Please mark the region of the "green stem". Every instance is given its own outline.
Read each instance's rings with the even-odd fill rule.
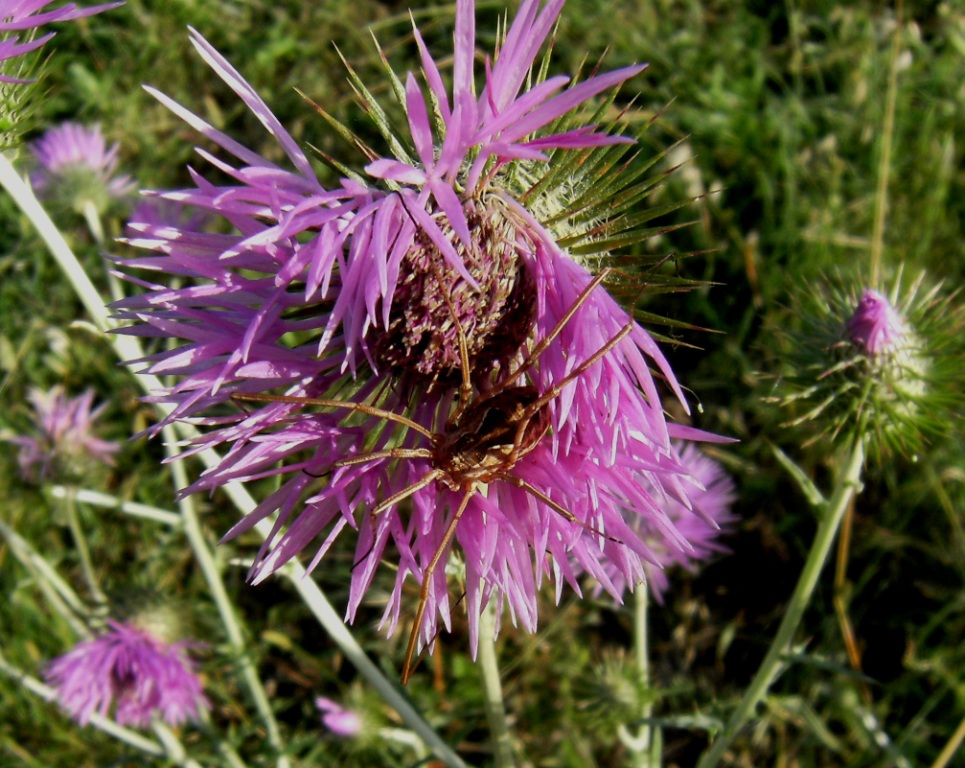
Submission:
[[[92,634],[83,619],[88,613],[83,603],[70,586],[65,582],[48,562],[24,539],[0,519],[0,533],[6,540],[14,555],[32,575],[48,602],[64,619],[78,636],[88,639]]]
[[[648,626],[649,589],[647,584],[639,584],[636,590],[634,604],[634,639],[639,689],[644,698],[640,714],[645,720],[653,716],[653,700],[650,694],[650,680]],[[660,751],[661,734],[657,727],[649,724],[643,724],[639,733],[640,743],[640,750],[635,757],[639,758],[635,764],[641,768],[660,768],[662,761]]]
[[[495,768],[513,768],[515,764],[510,733],[507,721],[499,670],[495,649],[495,601],[490,601],[480,616],[478,635],[478,660],[483,682],[485,708],[490,728],[490,735]]]
[[[844,514],[851,500],[860,491],[865,454],[864,438],[859,437],[832,494],[819,527],[803,570],[777,633],[756,675],[724,729],[698,764],[698,768],[712,768],[717,765],[727,749],[734,741],[741,727],[749,718],[784,668],[783,661],[812,596],[820,573],[825,564]]]
[[[87,539],[81,526],[77,510],[75,494],[73,488],[68,488],[63,500],[69,527],[80,559],[81,566],[93,600],[100,609],[106,611],[107,605],[107,599],[100,587],[94,570]]]
[[[48,489],[54,498],[63,499],[69,494],[74,494],[75,500],[80,503],[105,508],[112,508],[117,509],[130,516],[161,523],[173,528],[178,528],[182,526],[183,520],[181,516],[172,512],[136,502],[124,501],[110,495],[99,492],[56,485]]]

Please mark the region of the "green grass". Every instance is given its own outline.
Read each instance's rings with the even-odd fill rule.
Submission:
[[[963,278],[965,17],[952,3],[906,2],[899,23],[892,8],[863,2],[766,3],[681,0],[571,0],[557,35],[554,66],[567,73],[606,52],[606,68],[647,60],[652,66],[625,89],[634,121],[662,115],[646,136],[655,151],[683,137],[689,159],[652,202],[712,192],[678,216],[697,223],[645,246],[658,252],[696,252],[677,266],[686,277],[709,281],[701,290],[653,298],[647,308],[721,334],[675,331],[683,345],[669,352],[674,368],[702,405],[700,427],[741,438],[717,454],[739,482],[739,528],[726,542],[731,551],[695,574],[674,573],[667,604],[650,609],[654,715],[667,720],[664,765],[692,766],[709,740],[692,716],[727,717],[766,651],[803,563],[816,525],[813,511],[771,451],[778,444],[826,491],[835,465],[826,449],[801,450],[799,434],[780,427],[787,417],[772,405],[774,325],[797,322],[787,310],[789,289],[870,273],[883,153],[890,142],[890,177],[881,246],[881,276],[927,269],[932,281],[958,287]],[[965,439],[958,419],[952,437],[932,443],[913,460],[892,456],[869,467],[855,507],[844,599],[862,657],[862,675],[851,669],[834,607],[833,562],[827,567],[803,624],[796,658],[726,759],[727,766],[849,766],[932,765],[965,716]],[[122,9],[60,27],[51,44],[36,132],[67,118],[99,123],[122,148],[123,167],[148,188],[185,186],[197,137],[139,87],[151,83],[271,159],[280,154],[259,125],[189,47],[185,26],[194,26],[236,65],[299,141],[354,163],[354,157],[294,87],[359,131],[358,111],[332,39],[367,84],[383,82],[366,25],[371,25],[397,68],[415,66],[407,10],[402,2],[131,0]],[[615,728],[633,716],[612,681],[632,674],[631,611],[566,592],[559,608],[546,593],[536,636],[515,630],[506,616],[497,649],[520,764],[537,766],[627,765]],[[360,679],[281,579],[251,588],[231,559],[254,554],[253,536],[218,548],[232,599],[244,615],[248,652],[265,682],[289,752],[298,765],[415,765],[416,753],[377,733],[398,726],[396,717]],[[107,345],[82,323],[82,308],[37,237],[4,194],[0,197],[0,427],[15,433],[29,429],[29,387],[62,383],[74,394],[91,385],[108,408],[101,421],[103,438],[124,441],[153,420],[128,372],[117,367]],[[176,602],[196,638],[216,727],[253,767],[275,763],[239,681],[203,580],[180,535],[114,512],[83,510],[96,566],[111,594],[134,604],[159,594]],[[0,766],[162,766],[69,719],[0,677]],[[478,668],[467,658],[468,630],[457,610],[454,629],[406,690],[416,705],[471,765],[491,764]],[[0,643],[7,660],[34,675],[76,638],[45,602],[35,580],[0,542]],[[82,578],[63,515],[52,497],[20,481],[12,448],[0,461],[0,514],[81,589]],[[99,486],[116,495],[172,510],[174,493],[159,441],[131,441]],[[353,633],[392,679],[402,663],[407,626],[388,641],[375,626],[393,581],[382,573]],[[374,724],[366,737],[349,743],[325,737],[312,702],[319,695],[348,700]],[[340,611],[345,604],[352,551],[343,545],[313,575]],[[452,29],[451,5],[429,1],[415,12],[431,46],[444,51]],[[236,518],[225,497],[199,498],[207,537],[214,544]],[[106,287],[99,255],[78,221],[58,219],[98,285]],[[218,764],[211,736],[186,727],[180,736],[203,765]],[[486,2],[478,13],[479,48],[489,48],[502,5]],[[885,133],[889,72],[897,67],[894,129]]]

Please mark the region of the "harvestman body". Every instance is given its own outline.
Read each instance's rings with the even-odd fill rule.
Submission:
[[[232,399],[243,402],[280,402],[356,411],[404,425],[425,437],[429,445],[424,448],[393,448],[375,451],[336,461],[333,468],[355,465],[381,459],[421,458],[429,460],[431,468],[424,476],[376,505],[371,514],[378,515],[433,483],[440,483],[450,490],[464,493],[431,560],[423,571],[419,605],[408,641],[401,680],[406,685],[412,673],[412,663],[427,605],[432,578],[454,537],[458,523],[473,496],[482,485],[495,481],[507,482],[533,495],[567,520],[612,541],[619,541],[588,526],[571,512],[525,480],[512,474],[517,462],[533,450],[550,428],[550,415],[546,407],[569,384],[602,358],[634,329],[633,317],[605,344],[543,394],[535,386],[514,384],[540,357],[597,287],[606,279],[612,270],[606,268],[590,282],[550,332],[535,345],[529,356],[494,387],[473,397],[466,338],[453,312],[459,334],[462,375],[458,402],[441,432],[435,433],[402,415],[363,403],[348,403],[332,399],[264,394],[233,394]]]

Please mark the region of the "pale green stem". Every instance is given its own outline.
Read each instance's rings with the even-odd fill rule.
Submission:
[[[102,220],[96,206],[92,200],[86,200],[83,209],[83,215],[89,230],[98,247],[102,249],[106,248],[106,238]],[[108,269],[107,274],[108,285],[112,300],[116,302],[124,298],[123,288],[120,280]]]
[[[931,768],[945,768],[958,751],[965,739],[965,718],[963,718],[950,739],[932,765]]]
[[[499,670],[495,646],[495,601],[491,600],[480,615],[478,635],[478,662],[483,681],[484,704],[490,728],[490,737],[494,760],[494,765],[498,768],[513,768],[515,764],[511,737],[507,721]]]
[[[303,566],[295,562],[287,572],[300,595],[321,624],[351,662],[413,731],[419,734],[436,755],[451,768],[465,764],[368,658],[315,583],[307,575]],[[96,326],[105,332],[114,327],[103,301],[69,247],[26,183],[18,175],[7,157],[0,152],[0,184],[8,190],[50,248],[52,254],[67,276]],[[137,337],[120,334],[109,334],[107,338],[121,361],[126,362],[144,357]],[[256,505],[248,492],[239,484],[229,483],[222,487],[242,516],[250,513]],[[134,378],[148,394],[164,389],[161,381],[150,373],[140,373]],[[208,468],[219,465],[221,458],[212,448],[197,454]],[[199,436],[198,431],[189,425],[176,424],[177,431],[188,441]],[[255,527],[263,538],[269,534],[273,521],[265,519]],[[156,408],[165,416],[173,407],[157,404]]]
[[[107,605],[107,599],[100,587],[93,565],[87,540],[80,523],[75,501],[75,493],[72,489],[68,488],[63,500],[68,523],[79,557],[82,571],[84,575],[93,600],[101,609],[105,609]]]
[[[205,579],[224,626],[232,653],[236,656],[241,674],[256,710],[264,723],[269,744],[277,751],[279,768],[289,768],[290,762],[283,754],[281,734],[266,693],[252,659],[245,649],[244,636],[215,560],[204,536],[192,497],[188,496],[180,499],[178,503],[186,536]],[[166,452],[169,458],[175,490],[186,487],[189,483],[182,460],[177,459],[177,440],[173,427],[165,426],[162,432]]]
[[[163,746],[167,756],[172,762],[185,768],[202,768],[196,761],[189,757],[183,745],[171,728],[155,716],[153,721],[151,727],[157,737]]]
[[[638,687],[644,697],[641,710],[642,719],[651,719],[653,712],[653,701],[650,688],[650,677],[648,623],[649,589],[648,584],[639,584],[636,589],[634,603],[634,643],[638,677]],[[638,760],[635,764],[641,768],[660,768],[662,760],[660,749],[662,739],[658,727],[644,722],[639,733],[640,751],[635,756]]]
[[[69,493],[73,493],[77,502],[108,509],[117,509],[126,514],[135,517],[161,523],[173,528],[180,528],[183,524],[183,518],[178,514],[151,506],[129,501],[123,501],[111,495],[83,489],[74,489],[64,486],[53,486],[48,489],[54,498],[61,499],[65,498]]]
[[[86,625],[80,617],[86,616],[87,612],[83,603],[73,590],[31,545],[4,522],[0,519],[0,532],[7,541],[14,555],[30,572],[49,603],[64,619],[79,637],[89,638],[91,633]]]
[[[89,199],[85,201],[83,208],[83,216],[90,232],[98,247],[103,247],[106,241],[102,221],[95,205],[93,201]]]
[[[31,221],[35,229],[47,245],[58,264],[65,271],[77,294],[98,329],[105,331],[112,327],[104,302],[61,234],[38,201],[28,183],[21,178],[5,153],[0,152],[0,184],[9,191],[14,200]],[[132,355],[124,359],[134,359]]]
[[[838,480],[832,495],[823,511],[823,516],[803,570],[777,633],[757,673],[725,727],[698,764],[698,768],[712,768],[717,765],[727,749],[733,742],[742,726],[749,718],[784,668],[784,658],[791,644],[815,589],[819,575],[825,564],[844,514],[852,498],[859,492],[865,455],[864,439],[859,437]]]
[[[119,725],[112,720],[95,713],[90,716],[89,724],[101,731],[138,750],[154,757],[165,757],[167,753],[161,745],[144,737],[138,733]],[[0,673],[16,681],[25,689],[47,702],[56,700],[56,692],[39,680],[17,669],[6,660],[0,651]]]

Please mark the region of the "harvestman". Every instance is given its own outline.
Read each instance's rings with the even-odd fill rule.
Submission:
[[[365,403],[349,403],[332,399],[265,394],[232,394],[235,401],[280,402],[356,411],[403,425],[426,437],[429,448],[391,448],[373,451],[334,462],[333,469],[383,459],[428,458],[432,468],[421,478],[382,501],[372,509],[372,515],[378,515],[433,483],[440,482],[451,491],[462,491],[463,495],[430,562],[423,571],[419,605],[408,641],[401,680],[406,685],[412,673],[412,663],[427,605],[432,578],[454,537],[458,523],[479,486],[498,480],[518,487],[541,501],[567,520],[614,542],[620,541],[590,527],[538,488],[511,473],[518,461],[534,449],[550,427],[550,416],[545,407],[569,384],[601,359],[632,331],[635,322],[632,317],[610,340],[544,393],[534,386],[514,384],[538,359],[612,270],[607,267],[589,283],[549,333],[535,345],[525,360],[491,389],[480,393],[473,400],[466,337],[453,311],[459,336],[462,376],[458,401],[442,432],[436,433],[404,416]]]

